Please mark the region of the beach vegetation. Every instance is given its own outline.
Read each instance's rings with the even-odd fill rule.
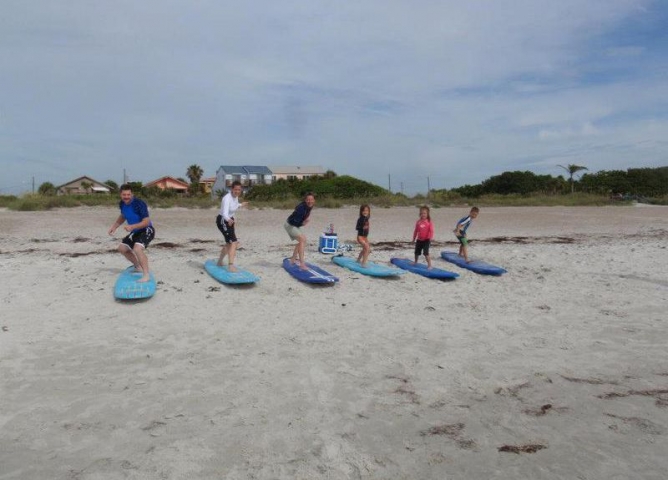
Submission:
[[[55,186],[53,183],[49,182],[43,182],[38,188],[38,193],[43,196],[52,196],[56,195],[57,191]]]
[[[659,167],[586,173],[578,180],[561,176],[537,175],[529,171],[506,172],[489,178],[476,185],[467,185],[450,189],[432,189],[427,195],[419,194],[410,197],[401,193],[396,193],[362,180],[330,171],[324,176],[307,178],[303,180],[279,180],[270,185],[255,185],[244,195],[251,203],[251,208],[292,209],[308,191],[316,194],[318,208],[337,208],[365,203],[382,208],[428,204],[433,208],[471,205],[490,206],[563,206],[628,205],[634,202],[668,205],[668,167]],[[44,182],[36,193],[19,196],[8,195],[0,196],[0,207],[21,211],[44,210],[82,206],[117,206],[118,195],[57,195],[52,183]],[[152,208],[216,208],[221,200],[200,192],[183,196],[173,190],[154,187],[146,188],[139,182],[129,182],[134,194],[146,200]]]
[[[566,166],[560,165],[556,165],[563,169],[568,173],[569,177],[569,182],[571,186],[571,194],[574,193],[574,175],[583,170],[588,170],[587,167],[574,164],[569,164]]]
[[[113,192],[118,192],[119,190],[119,186],[115,181],[111,180],[107,180],[106,179],[105,184],[110,187],[112,193]]]

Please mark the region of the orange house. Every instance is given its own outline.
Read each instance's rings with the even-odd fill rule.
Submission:
[[[189,184],[185,182],[170,176],[165,176],[156,180],[149,182],[142,187],[147,188],[156,187],[162,190],[170,189],[182,194],[186,194],[189,188]]]

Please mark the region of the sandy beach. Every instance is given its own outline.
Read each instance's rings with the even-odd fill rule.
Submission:
[[[239,211],[237,231],[241,243],[236,262],[262,278],[255,286],[234,288],[217,283],[202,270],[205,259],[217,257],[223,239],[213,223],[218,210],[150,209],[157,233],[147,253],[159,287],[152,300],[122,303],[112,297],[114,281],[128,263],[115,250],[122,234],[110,238],[106,232],[119,213],[115,208],[81,208],[42,212],[0,211],[0,479],[587,479],[664,479],[668,470],[668,273],[668,207],[638,205],[621,207],[485,207],[469,231],[471,255],[509,270],[501,278],[477,275],[440,260],[439,251],[457,249],[451,229],[467,208],[432,208],[437,237],[432,247],[433,265],[460,273],[458,280],[443,282],[408,274],[395,279],[372,278],[340,268],[317,250],[319,233],[332,222],[342,243],[353,244],[358,208],[314,209],[309,226],[307,259],[341,278],[335,287],[317,287],[297,282],[280,267],[294,246],[281,226],[290,211],[273,209]],[[371,260],[387,264],[392,256],[412,257],[411,236],[418,213],[416,208],[371,209]]]

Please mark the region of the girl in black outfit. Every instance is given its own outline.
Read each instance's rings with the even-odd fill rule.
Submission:
[[[357,236],[357,242],[362,246],[362,250],[359,255],[357,261],[362,267],[366,268],[368,259],[370,252],[370,245],[367,239],[369,232],[370,206],[364,203],[360,208],[360,216],[356,224]]]

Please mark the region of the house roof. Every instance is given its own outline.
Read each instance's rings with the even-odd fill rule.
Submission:
[[[107,184],[98,181],[88,176],[81,176],[77,178],[62,184],[55,188],[58,189],[65,187],[72,184],[78,183],[82,181],[87,181],[93,184],[93,187],[106,187],[110,192],[111,188]]]
[[[218,170],[222,169],[226,174],[234,174],[243,175],[247,174],[247,171],[243,169],[245,168],[243,166],[221,165]]]
[[[189,187],[189,184],[171,176],[164,176],[160,178],[152,181],[144,185],[144,187],[150,187],[158,184],[164,181],[165,182],[170,181],[168,182],[176,184],[179,186],[186,189]]]

